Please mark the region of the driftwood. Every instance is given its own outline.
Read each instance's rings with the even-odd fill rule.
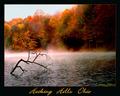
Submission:
[[[22,70],[22,74],[21,75],[26,71],[28,70],[23,69],[20,65],[19,66],[20,62],[25,62],[26,64],[30,64],[30,63],[39,65],[40,66],[46,69],[48,69],[47,66],[45,66],[34,61],[40,56],[46,56],[46,60],[49,59],[48,55],[46,54],[44,54],[40,52],[35,51],[37,52],[32,52],[32,54],[36,54],[35,59],[34,57],[33,61],[30,61],[30,55],[31,51],[28,51],[28,56],[27,60],[20,59],[16,64],[15,66],[10,73],[11,75],[15,76],[14,71],[18,68],[20,68]]]

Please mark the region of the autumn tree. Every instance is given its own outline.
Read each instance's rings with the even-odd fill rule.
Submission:
[[[61,47],[63,47],[61,42],[60,37],[59,29],[60,27],[59,28],[61,17],[61,13],[56,13],[55,15],[51,16],[49,21],[49,25],[51,29],[51,31],[49,31],[51,40],[51,42],[50,42],[48,47],[53,48],[58,47],[56,48]]]
[[[6,22],[5,21],[4,28],[4,32],[5,44],[4,43],[5,47],[10,47],[12,43],[11,32],[11,26]]]
[[[95,5],[94,9],[96,13],[96,17],[93,22],[95,26],[94,27],[94,31],[97,32],[97,41],[102,41],[105,48],[110,49],[110,50],[115,48],[115,19],[116,21],[115,17],[116,19],[115,7],[116,9],[115,5],[111,4],[107,4],[103,5],[101,4],[97,4],[99,5]],[[99,42],[98,43],[99,45]]]
[[[96,48],[103,48],[108,49],[110,50],[115,49],[115,5],[111,4],[90,4],[92,5],[84,4],[75,6],[70,9],[67,9],[62,12],[57,13],[51,16],[47,14],[46,14],[41,10],[37,10],[33,16],[29,16],[23,19],[19,18],[12,19],[11,21],[7,22],[4,23],[4,27],[5,47],[7,48],[11,48],[14,50],[34,50],[38,49],[57,48],[65,48],[74,50],[78,50],[81,48],[91,49]]]
[[[95,48],[96,46],[96,32],[94,30],[94,25],[93,21],[95,18],[95,14],[96,16],[94,9],[94,5],[88,5],[85,9],[83,14],[85,14],[83,16],[85,23],[83,30],[84,30],[83,37],[83,38],[85,42],[85,46],[88,48]]]
[[[65,10],[62,15],[60,22],[61,20],[61,22],[59,26],[60,26],[59,30],[61,38],[61,39],[68,49],[71,48],[74,50],[78,50],[79,48],[83,46],[84,42],[82,38],[83,31],[82,30],[83,25],[84,21],[80,13],[79,15],[77,12],[77,8],[76,7],[70,10]]]

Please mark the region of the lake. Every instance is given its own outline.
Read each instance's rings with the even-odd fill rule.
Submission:
[[[12,76],[10,73],[16,64],[21,58],[25,60],[27,59],[28,53],[26,52],[17,53],[13,52],[5,52],[4,79],[4,85],[7,86],[102,86],[104,87],[115,86],[116,71],[115,66],[116,68],[116,53],[114,52],[50,52],[46,53],[49,57],[47,60],[45,56],[39,56],[36,61],[38,63],[48,67],[48,69],[46,69],[38,65],[33,63],[27,64],[24,62],[20,62],[19,65],[20,66],[24,69],[26,70],[21,76],[22,71],[18,67],[14,72],[15,75],[16,73],[16,76]],[[31,62],[35,56],[35,54],[32,54],[30,58]]]

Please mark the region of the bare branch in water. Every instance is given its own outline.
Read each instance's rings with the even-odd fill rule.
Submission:
[[[45,66],[39,63],[35,62],[36,59],[40,56],[46,56],[46,62],[48,58],[49,59],[48,57],[50,57],[46,54],[44,54],[40,52],[35,51],[31,53],[34,54],[36,54],[35,59],[34,57],[33,61],[30,61],[30,53],[32,52],[28,51],[28,56],[27,60],[20,59],[10,73],[11,75],[15,76],[14,72],[17,68],[21,68],[19,69],[22,70],[21,76],[25,71],[28,71],[24,69],[18,64],[21,62],[25,62],[26,64],[30,64],[30,63],[39,65],[40,66],[46,69],[48,69],[47,66]]]

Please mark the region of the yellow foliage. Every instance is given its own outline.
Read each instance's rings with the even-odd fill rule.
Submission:
[[[19,24],[17,25],[20,30],[22,30],[24,28],[24,24]]]

